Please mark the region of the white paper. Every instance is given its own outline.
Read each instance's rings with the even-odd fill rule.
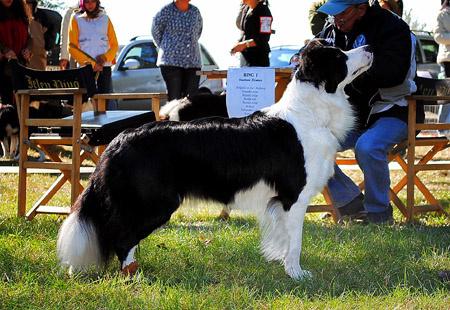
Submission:
[[[275,103],[275,71],[273,68],[253,67],[245,67],[241,68],[229,68],[227,75],[227,96],[226,100],[227,104],[227,109],[229,117],[243,117],[251,114],[256,111],[260,110]]]

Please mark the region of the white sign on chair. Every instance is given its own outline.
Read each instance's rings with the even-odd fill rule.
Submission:
[[[229,68],[227,75],[227,96],[226,100],[228,113],[229,117],[243,117],[248,115],[263,108],[271,105],[275,103],[275,70],[272,68],[250,67],[245,67],[243,68]]]

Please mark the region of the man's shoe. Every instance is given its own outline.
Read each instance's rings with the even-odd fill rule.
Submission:
[[[389,205],[385,211],[381,212],[368,212],[367,211],[365,220],[367,223],[378,224],[386,224],[391,225],[394,223],[393,216],[393,209],[391,205],[389,203]]]
[[[363,221],[365,220],[366,212],[363,205],[364,196],[361,192],[360,194],[347,204],[337,209],[338,217],[338,221],[336,221],[340,224],[344,223],[347,221]]]
[[[361,193],[357,196],[351,201],[342,207],[338,208],[339,213],[342,217],[346,216],[351,218],[358,215],[362,212],[364,211],[363,201],[365,196]]]

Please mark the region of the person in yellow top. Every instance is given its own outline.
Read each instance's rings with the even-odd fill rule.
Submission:
[[[101,6],[99,0],[80,0],[80,9],[75,12],[72,16],[69,27],[68,42],[68,50],[71,55],[79,65],[91,64],[97,76],[97,89],[98,93],[112,93],[111,66],[114,62],[116,54],[118,50],[118,43],[114,28],[109,17]],[[108,109],[112,109],[116,108],[114,102],[108,102]]]

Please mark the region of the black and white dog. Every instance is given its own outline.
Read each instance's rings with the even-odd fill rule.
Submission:
[[[159,115],[161,120],[182,121],[189,121],[200,118],[216,116],[229,118],[226,105],[226,94],[218,95],[210,93],[199,93],[182,99],[170,101],[161,108]]]
[[[334,158],[339,143],[355,123],[352,111],[343,88],[370,67],[373,57],[367,46],[346,52],[314,42],[305,49],[300,66],[279,103],[244,118],[217,118],[201,119],[190,122],[155,122],[122,133],[112,141],[104,153],[86,188],[73,207],[73,211],[60,228],[57,244],[57,252],[62,265],[69,266],[71,272],[92,265],[105,264],[115,253],[125,274],[135,273],[137,266],[134,255],[139,242],[167,222],[186,197],[214,200],[241,208],[249,208],[255,211],[261,224],[262,237],[261,248],[266,259],[282,261],[289,277],[300,279],[311,274],[300,267],[303,219],[310,199],[320,191],[333,174]]]

